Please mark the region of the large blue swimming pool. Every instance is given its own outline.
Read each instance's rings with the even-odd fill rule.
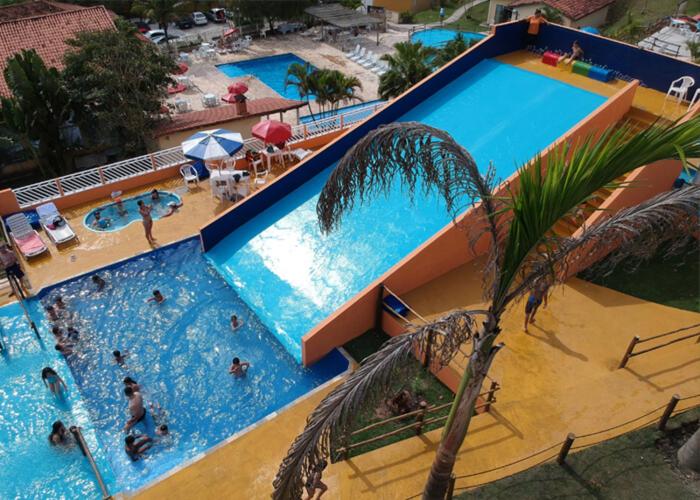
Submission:
[[[349,213],[338,230],[327,236],[320,234],[315,208],[319,193],[335,165],[330,167],[227,236],[207,254],[216,267],[297,360],[301,360],[301,338],[312,328],[449,222],[450,218],[441,200],[435,193],[417,194],[414,205],[410,203],[398,183],[388,195]],[[502,178],[508,177],[521,164],[546,147],[603,102],[605,98],[546,77],[491,60],[485,60],[403,116],[401,120],[420,121],[446,130],[473,155],[483,169],[493,162]]]
[[[460,33],[462,34],[466,41],[474,43],[484,38],[485,35],[473,32],[463,32],[440,28],[433,28],[416,32],[411,35],[411,41],[415,43],[420,41],[423,45],[438,48],[442,47],[450,41],[454,39]]]
[[[178,465],[276,411],[347,369],[347,361],[337,350],[309,370],[302,367],[287,352],[250,309],[203,258],[198,240],[190,240],[134,259],[100,272],[108,285],[98,293],[87,275],[52,289],[41,299],[44,305],[61,295],[68,308],[61,323],[74,325],[80,333],[79,342],[66,362],[54,352],[47,322],[42,319],[39,327],[47,345],[44,350],[31,335],[16,310],[10,326],[3,324],[5,341],[11,347],[10,355],[0,360],[1,387],[0,416],[0,498],[11,498],[24,489],[24,482],[34,485],[37,498],[74,498],[99,496],[82,456],[76,450],[64,452],[48,446],[47,437],[51,422],[58,417],[68,423],[81,422],[90,432],[112,492],[137,489]],[[144,461],[132,462],[124,453],[124,425],[128,416],[122,381],[126,375],[138,380],[147,403],[156,407],[134,430],[153,436],[156,424],[166,422],[172,433],[171,438],[160,440]],[[43,365],[54,366],[73,388],[66,404],[55,404],[38,378]],[[227,373],[234,355],[252,364],[246,378],[236,379]],[[116,349],[129,353],[124,368],[114,364],[111,352]],[[157,287],[167,299],[160,305],[146,301]],[[244,324],[232,332],[229,319],[235,313]],[[56,467],[64,467],[75,479],[58,474]],[[37,303],[31,303],[37,318],[44,317]],[[27,469],[17,470],[16,463],[27,464]]]
[[[306,64],[307,62],[301,58],[291,53],[278,55],[247,60],[233,63],[218,65],[218,69],[231,78],[236,78],[248,75],[254,76],[283,97],[290,99],[300,100],[302,99],[296,87],[292,86],[285,87],[285,83],[287,76],[287,71],[290,65],[295,63]]]

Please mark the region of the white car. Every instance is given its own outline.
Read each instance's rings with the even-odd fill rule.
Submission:
[[[144,34],[145,37],[152,41],[153,41],[154,38],[160,37],[164,37],[165,35],[165,31],[161,29],[154,29],[156,30],[151,30],[145,33]]]
[[[208,21],[206,17],[203,13],[199,11],[196,11],[192,13],[192,18],[195,25],[199,25],[199,26],[208,24]]]

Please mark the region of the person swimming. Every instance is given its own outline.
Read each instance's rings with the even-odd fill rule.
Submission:
[[[162,295],[160,291],[156,289],[157,290],[153,290],[152,294],[153,296],[148,299],[147,298],[147,302],[154,302],[158,304],[164,303],[165,299],[166,298]]]
[[[59,342],[55,344],[55,350],[59,352],[64,356],[68,356],[72,354],[73,354],[73,349],[72,351],[73,344],[70,343],[64,340],[59,340]]]
[[[103,218],[102,219],[100,211],[96,211],[94,214],[94,219],[92,223],[92,226],[100,229],[104,229],[108,228],[111,224],[111,219],[107,218]]]
[[[106,286],[106,282],[98,275],[96,274],[91,277],[92,282],[96,285],[96,290],[98,291],[102,291],[102,289]]]
[[[152,447],[152,440],[150,437],[142,435],[130,435],[125,437],[125,451],[131,460],[135,461],[141,458],[146,451]]]
[[[65,383],[55,370],[49,367],[42,368],[41,377],[43,382],[49,389],[54,395],[58,395],[62,392],[62,388],[67,391],[67,387]]]
[[[233,357],[232,364],[228,372],[238,378],[245,376],[250,366],[250,363],[245,361],[241,362],[238,357]]]
[[[66,305],[61,296],[57,296],[54,303],[54,306],[56,309],[63,310],[66,308]]]
[[[124,427],[124,431],[128,431],[132,427],[146,418],[146,410],[143,401],[143,397],[139,391],[135,391],[130,387],[125,387],[124,393],[128,399],[128,406],[130,417]]]
[[[59,317],[57,312],[54,306],[50,305],[45,307],[45,310],[48,316],[50,321],[58,321]]]
[[[65,426],[62,421],[58,420],[52,424],[52,429],[50,434],[48,438],[51,445],[66,445],[70,443],[70,436]]]
[[[118,214],[122,217],[124,217],[128,212],[126,208],[124,207],[122,199],[120,197],[116,197],[118,198],[115,198],[115,206],[116,204]]]
[[[159,193],[157,189],[153,189],[151,192],[151,200],[155,203],[160,202],[161,200]]]
[[[65,335],[68,340],[75,342],[79,340],[79,331],[72,326],[68,326]]]
[[[238,319],[237,315],[232,315],[230,320],[231,324],[231,327],[234,331],[239,328],[243,325],[243,321]]]
[[[130,387],[133,391],[138,392],[140,392],[140,387],[138,383],[133,379],[128,376],[123,379],[123,383],[125,387]]]
[[[183,206],[182,202],[179,203],[175,202],[170,202],[169,204],[168,202],[168,207],[167,211],[164,212],[161,217],[168,217],[175,213],[179,208]]]
[[[169,429],[167,425],[166,424],[162,424],[157,427],[156,431],[155,431],[158,436],[165,436],[169,435]]]
[[[114,350],[112,354],[113,354],[114,361],[120,366],[125,367],[125,360],[129,355],[128,351],[123,353],[119,350]]]

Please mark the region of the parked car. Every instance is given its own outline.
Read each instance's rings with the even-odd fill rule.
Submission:
[[[151,30],[151,28],[149,24],[143,21],[134,21],[133,23],[136,27],[137,31],[138,31],[143,34],[144,34]]]
[[[226,22],[226,11],[222,8],[213,8],[205,12],[205,16],[206,16],[208,20],[217,23],[222,23]]]
[[[194,23],[194,24],[199,26],[208,24],[208,22],[207,18],[203,13],[199,11],[196,11],[192,13],[192,19]]]
[[[158,36],[151,38],[151,41],[157,45],[159,45],[165,43],[166,38],[163,34],[163,36]],[[175,35],[171,35],[169,34],[167,38],[169,39],[167,40],[175,40],[180,38],[179,36]]]
[[[182,29],[189,29],[193,27],[194,23],[193,19],[189,16],[185,16],[175,21],[175,25],[179,28]]]
[[[153,39],[157,37],[161,37],[165,36],[165,31],[162,29],[153,29],[155,30],[150,30],[144,33],[145,37],[152,41]]]

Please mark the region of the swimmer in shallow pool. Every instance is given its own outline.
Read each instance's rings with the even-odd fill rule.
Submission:
[[[95,283],[96,287],[96,291],[102,291],[106,285],[106,282],[98,275],[93,275],[91,279],[94,285]]]
[[[146,451],[152,447],[152,440],[150,437],[142,435],[130,435],[125,438],[125,451],[132,461],[135,461],[141,458]]]
[[[243,325],[243,321],[238,319],[237,315],[232,315],[230,320],[231,324],[231,328],[235,331]]]
[[[70,444],[70,436],[65,426],[62,421],[58,420],[53,423],[51,432],[48,439],[51,445],[66,445]]]
[[[237,379],[238,378],[245,376],[250,366],[250,363],[245,361],[241,362],[238,357],[234,357],[232,361],[232,365],[229,369],[229,373],[234,375]]]
[[[168,202],[168,207],[167,211],[165,211],[161,217],[164,218],[164,217],[168,217],[175,213],[183,204],[182,202],[178,203],[174,202],[170,202],[169,204]]]
[[[67,387],[65,383],[55,370],[49,367],[42,368],[41,376],[42,380],[46,387],[50,390],[52,394],[56,395],[60,395],[63,390],[67,391]]]
[[[165,300],[165,298],[158,289],[153,291],[153,296],[148,299],[147,298],[147,302],[154,302],[158,304],[162,304]]]
[[[113,353],[112,352],[114,360],[119,366],[126,367],[125,362],[126,359],[129,355],[128,351],[123,353],[119,350],[114,350]]]
[[[108,228],[111,224],[111,219],[107,218],[103,218],[102,219],[100,211],[96,211],[94,214],[94,219],[92,223],[92,227],[100,229],[104,229]]]

